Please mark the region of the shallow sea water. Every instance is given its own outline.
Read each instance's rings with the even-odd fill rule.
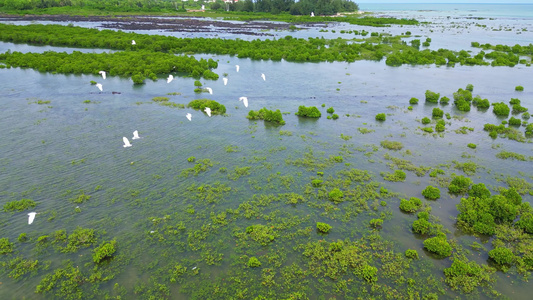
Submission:
[[[227,56],[195,55],[220,61],[215,73],[228,75],[228,86],[221,81],[200,81],[213,89],[213,95],[193,93],[195,78],[177,77],[168,85],[164,78],[135,87],[128,78],[49,74],[27,69],[1,69],[0,152],[0,204],[29,197],[38,203],[36,221],[31,225],[27,224],[26,212],[0,213],[0,233],[16,244],[17,255],[51,262],[51,271],[60,266],[62,260],[70,259],[80,267],[90,261],[90,248],[71,254],[55,253],[51,246],[42,253],[15,240],[24,231],[33,239],[65,228],[69,234],[77,226],[97,229],[100,241],[118,239],[117,262],[125,265],[115,278],[99,287],[110,292],[116,282],[125,287],[129,297],[135,297],[134,288],[140,282],[150,282],[152,276],[178,259],[186,261],[190,270],[199,265],[203,280],[228,277],[233,255],[243,255],[228,244],[236,242],[231,230],[236,226],[243,229],[255,222],[245,219],[215,230],[205,241],[212,253],[222,253],[224,257],[219,266],[205,264],[199,252],[159,241],[149,232],[157,228],[151,220],[169,215],[178,219],[191,206],[204,215],[187,225],[187,233],[210,225],[209,212],[217,214],[251,199],[254,194],[300,193],[319,169],[311,170],[286,164],[286,160],[301,158],[311,148],[316,158],[343,155],[345,160],[323,170],[329,176],[340,170],[353,168],[368,170],[381,185],[401,196],[386,200],[393,217],[386,221],[381,235],[395,242],[397,249],[417,249],[423,258],[438,266],[449,266],[449,260],[436,260],[423,250],[422,240],[409,231],[414,216],[401,213],[398,208],[399,198],[421,197],[420,191],[431,182],[429,176],[419,177],[408,171],[405,183],[384,182],[380,172],[392,172],[383,156],[387,153],[411,161],[418,166],[436,167],[440,164],[472,161],[483,167],[471,178],[488,186],[503,186],[496,179],[499,174],[521,177],[531,182],[530,164],[496,158],[495,154],[503,150],[515,152],[529,156],[532,150],[531,141],[520,143],[500,138],[493,141],[483,129],[485,123],[497,124],[502,121],[490,111],[459,112],[452,106],[424,105],[424,92],[428,89],[453,99],[453,91],[474,84],[474,94],[495,103],[519,97],[524,107],[533,108],[533,85],[530,67],[453,67],[417,66],[387,67],[384,62],[326,63],[299,64],[286,62],[254,61]],[[510,25],[514,29],[486,35],[489,30],[473,24],[487,22],[488,26],[508,26],[508,19],[472,20],[459,15],[456,20],[461,28],[455,28],[446,17],[434,16],[435,24],[416,27],[364,28],[342,24],[329,24],[327,34],[312,29],[295,32],[275,32],[276,36],[292,35],[297,37],[322,36],[326,38],[348,37],[339,30],[385,31],[397,34],[410,30],[413,34],[432,37],[432,48],[478,50],[469,47],[472,41],[483,43],[524,44],[533,41],[532,19],[521,19]],[[372,214],[364,213],[347,223],[329,217],[325,211],[300,204],[277,213],[298,216],[306,220],[290,230],[313,227],[316,221],[329,223],[336,229],[326,238],[314,234],[303,241],[330,240],[358,236],[368,222]],[[441,188],[441,199],[429,204],[446,229],[464,245],[480,239],[462,233],[455,227],[456,205],[461,197],[451,197]],[[17,282],[1,276],[0,294],[7,299],[39,299],[51,296],[33,293],[45,271]],[[150,100],[158,96],[166,96],[173,102],[186,104],[195,98],[210,98],[226,106],[228,115],[208,117],[203,112],[160,106]],[[420,119],[430,115],[434,106],[464,119],[450,119],[443,136],[422,134]],[[190,186],[217,182],[230,186],[233,190],[216,205],[191,197]],[[531,285],[498,272],[497,290],[514,299],[526,299]],[[280,127],[246,120],[247,111],[263,108],[282,110],[286,125]],[[186,160],[192,156],[213,161],[214,166],[197,176],[180,177],[182,171],[194,165]],[[40,52],[49,50],[68,51],[72,49],[0,43],[0,51]],[[317,120],[302,119],[294,115],[300,105],[319,107],[323,117]],[[382,140],[401,141],[405,147],[400,153],[378,147]],[[251,166],[250,173],[235,180],[228,179],[235,167]],[[93,197],[80,205],[70,202],[81,191]],[[170,285],[173,299],[193,297],[189,294],[180,294],[178,285]],[[257,252],[257,256],[279,250],[283,241]],[[326,120],[327,107],[333,107],[340,119]],[[465,135],[454,133],[461,126],[473,127],[474,131]],[[421,100],[412,111],[407,110],[411,96]],[[299,261],[297,252],[289,252],[286,264]],[[387,112],[387,121],[375,122],[375,114]],[[122,136],[128,137],[134,146],[122,148]],[[103,83],[103,93],[90,84],[91,80]],[[248,96],[250,105],[247,109],[237,99]],[[133,130],[138,130],[142,139],[131,140]],[[419,12],[401,11],[402,15],[417,17]],[[280,177],[292,178],[292,185],[284,185]],[[367,128],[375,131],[362,135],[357,128]],[[480,263],[486,263],[487,257],[472,256]],[[516,85],[524,85],[524,92],[513,91]],[[466,148],[467,143],[478,144],[477,150]],[[293,136],[280,135],[280,130],[291,131]],[[177,238],[180,243],[188,243],[185,235]],[[191,123],[184,117],[187,112],[193,114]],[[97,49],[74,49],[80,51],[101,52]],[[50,104],[35,104],[39,100],[50,100]],[[463,174],[452,167],[445,172]],[[340,138],[341,134],[353,137],[346,141]],[[531,196],[525,195],[523,200],[531,203]],[[228,147],[236,147],[237,152],[228,151]],[[240,73],[235,71],[235,64],[240,65]],[[351,153],[342,152],[343,144]],[[168,96],[173,91],[181,95]],[[408,148],[413,155],[404,154]],[[225,167],[228,173],[218,172]]]

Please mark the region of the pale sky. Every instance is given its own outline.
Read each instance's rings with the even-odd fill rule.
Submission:
[[[434,1],[424,0],[352,0],[356,3],[500,3],[504,4],[515,3],[528,3],[533,4],[533,0],[512,0],[508,1],[502,0],[438,0]]]

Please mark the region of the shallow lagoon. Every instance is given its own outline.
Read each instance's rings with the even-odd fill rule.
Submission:
[[[437,282],[415,290],[421,294],[446,289],[442,299],[455,296],[443,282],[442,269],[452,263],[447,259],[436,259],[423,250],[423,238],[410,232],[410,226],[416,216],[402,213],[398,208],[399,198],[422,197],[420,191],[429,184],[436,185],[427,174],[421,178],[409,171],[405,182],[396,183],[383,180],[380,172],[391,172],[385,154],[408,160],[417,166],[440,167],[449,176],[463,173],[453,167],[452,161],[474,161],[479,167],[472,179],[490,186],[507,186],[498,179],[502,174],[531,181],[530,162],[497,159],[494,154],[506,150],[530,156],[532,145],[500,138],[493,141],[483,129],[485,123],[497,124],[502,121],[490,111],[459,112],[451,105],[440,107],[453,116],[442,135],[423,134],[419,120],[430,115],[435,105],[424,105],[424,92],[428,89],[449,97],[458,89],[473,83],[475,94],[494,102],[520,98],[524,107],[533,107],[533,91],[528,67],[465,67],[405,66],[391,69],[383,62],[327,63],[302,64],[245,60],[226,56],[204,56],[219,59],[218,74],[228,73],[228,86],[221,81],[201,81],[214,90],[213,96],[194,94],[193,78],[178,77],[168,85],[164,78],[138,87],[125,78],[48,74],[18,69],[0,69],[3,89],[0,123],[3,133],[0,143],[0,162],[1,204],[26,197],[38,202],[36,222],[27,226],[26,212],[0,214],[1,234],[15,244],[15,256],[50,262],[50,270],[41,270],[18,281],[6,278],[8,273],[3,269],[0,294],[8,298],[46,298],[54,294],[35,294],[35,288],[44,276],[62,266],[61,261],[69,259],[88,277],[94,270],[90,251],[103,241],[117,239],[118,249],[114,258],[99,268],[104,275],[114,275],[112,279],[95,284],[87,282],[81,286],[86,296],[162,297],[169,288],[172,298],[195,298],[216,297],[217,285],[245,298],[273,295],[294,296],[300,289],[311,299],[325,297],[350,298],[350,288],[362,295],[356,276],[349,274],[342,278],[354,283],[339,291],[332,288],[337,282],[308,275],[301,282],[289,281],[285,273],[293,263],[306,270],[308,262],[298,245],[349,238],[354,241],[369,233],[368,219],[383,216],[382,238],[394,242],[389,248],[401,254],[408,248],[417,250],[421,257],[404,276],[420,280],[432,274]],[[347,202],[337,205],[304,192],[320,170],[325,178],[342,176],[339,172],[353,168],[368,171],[381,186],[399,195],[377,199],[388,202],[384,207],[370,197],[367,204]],[[99,243],[72,253],[61,253],[51,244],[40,247],[36,242],[37,238],[65,228],[69,235],[77,226],[96,229]],[[446,188],[441,188],[441,198],[435,202],[423,200],[458,244],[466,248],[474,241],[487,242],[462,233],[454,226],[460,197],[447,195]],[[206,97],[225,104],[228,116],[208,116],[198,111],[160,106],[150,100],[158,96],[168,96],[173,102],[185,104],[194,99]],[[525,298],[530,286],[512,271],[498,274],[497,290],[514,299]],[[283,116],[287,124],[279,127],[245,119],[248,111],[264,107],[290,113]],[[238,214],[228,213],[258,196],[291,192],[306,196],[296,204],[285,203],[285,198],[264,205],[255,203],[247,213],[243,206]],[[264,246],[239,234],[249,226],[258,224],[272,226],[275,239]],[[410,288],[393,277],[384,276],[384,264],[376,256],[372,262],[378,267],[378,283],[397,288],[400,296],[407,297]],[[195,176],[183,176],[183,171],[195,165],[186,159],[193,155],[197,161],[209,158],[213,166]],[[294,115],[299,105],[318,106],[323,116],[317,120],[302,119]],[[401,141],[405,147],[400,152],[379,147],[382,140]],[[176,284],[171,281],[169,271],[177,264],[187,268]],[[122,136],[130,137],[137,129],[143,139],[132,141],[132,148],[122,148]],[[326,236],[315,232],[316,221],[333,225],[333,231]],[[263,267],[252,269],[247,267],[243,255],[259,257]],[[316,159],[306,167],[290,164],[307,155]],[[474,252],[467,257],[485,265],[488,256]],[[333,107],[340,119],[326,120],[327,107]],[[81,204],[71,202],[82,192],[92,197]],[[43,47],[15,45],[25,51],[41,52]],[[463,125],[475,129],[466,135],[453,132]],[[31,242],[21,243],[16,239],[22,231],[28,234]],[[421,99],[412,111],[407,110],[411,96]],[[103,94],[90,84],[91,79],[104,84]],[[387,112],[387,121],[375,122],[375,114]],[[247,109],[237,99],[243,95],[249,98],[250,105]],[[342,163],[330,162],[329,156],[343,156]],[[437,35],[452,42],[456,38],[444,32]],[[528,30],[518,36],[532,41]],[[2,53],[13,44],[0,43]],[[476,151],[467,147],[468,142],[478,144]],[[525,92],[513,91],[516,85],[524,86]],[[190,123],[184,116],[188,111],[194,116]],[[366,128],[374,132],[363,134],[357,128]],[[378,29],[403,32],[406,28]],[[38,100],[50,100],[50,104],[36,104]],[[348,25],[332,25],[338,31]],[[231,190],[216,189],[218,183]],[[466,49],[470,41],[466,42],[457,49]],[[524,201],[531,202],[531,196],[523,195]],[[240,64],[240,72],[235,72],[234,64]],[[289,135],[280,134],[281,130],[293,133]],[[266,82],[259,77],[265,72]],[[476,39],[480,42],[498,42]]]

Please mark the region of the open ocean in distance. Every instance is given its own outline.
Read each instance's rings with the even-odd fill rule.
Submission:
[[[533,20],[533,4],[511,3],[491,4],[475,3],[359,3],[360,10],[367,12],[393,14],[410,12],[411,13],[416,12],[431,17],[443,16],[460,17],[470,16],[470,17],[493,18],[526,19]]]

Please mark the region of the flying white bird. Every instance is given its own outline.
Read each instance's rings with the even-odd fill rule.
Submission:
[[[99,75],[100,73],[102,77],[105,81],[106,77],[106,72],[104,71],[99,71]]]
[[[100,91],[104,91],[103,90],[102,84],[98,83],[97,82],[96,86]]]
[[[171,83],[169,82],[173,81],[174,78],[173,75],[170,74],[167,79],[167,83]]]
[[[135,40],[132,40],[131,44],[133,45],[137,45],[136,44]]]
[[[228,80],[227,78],[223,78],[223,82],[225,86],[226,84],[227,86]]]
[[[34,212],[30,212],[32,213],[28,213],[29,218],[28,220],[28,224],[32,224],[34,220],[35,216],[38,213]]]
[[[209,117],[211,117],[211,109],[209,107],[205,107],[204,111],[206,112]]]
[[[243,101],[244,106],[247,107],[248,107],[248,101],[247,97],[241,97],[240,96],[239,101]]]
[[[189,113],[187,113],[186,116],[189,121],[192,121],[192,115]]]
[[[213,94],[213,92],[211,88],[209,87],[204,88],[210,93],[208,94]]]
[[[123,141],[124,143],[123,147],[130,147],[132,146],[129,141],[126,137],[123,137]]]
[[[266,78],[264,73],[263,74],[262,72],[261,77],[265,82],[266,80]]]
[[[240,66],[238,65],[234,66],[236,67],[236,72],[240,72],[239,71]]]
[[[140,138],[138,134],[138,132],[136,129],[133,133],[133,139],[132,137],[133,140],[137,139],[141,139]]]

